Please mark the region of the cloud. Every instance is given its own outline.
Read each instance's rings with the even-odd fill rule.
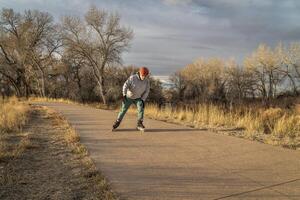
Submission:
[[[152,69],[153,74],[165,75],[170,74],[190,63],[198,57],[219,57],[223,58],[236,57],[239,62],[257,47],[259,43],[266,43],[272,46],[276,45],[280,41],[287,43],[300,40],[300,27],[299,23],[300,19],[300,1],[294,0],[287,0],[283,1],[273,0],[158,0],[147,1],[141,0],[112,0],[108,1],[104,0],[67,0],[63,1],[55,0],[51,1],[37,0],[0,0],[0,5],[4,7],[10,7],[19,11],[26,9],[37,9],[51,13],[58,19],[63,15],[70,14],[83,16],[89,6],[93,4],[101,8],[111,11],[118,11],[121,15],[121,23],[134,29],[134,37],[130,51],[123,55],[124,64],[146,65]]]
[[[163,0],[164,3],[168,5],[186,5],[192,3],[192,0]]]

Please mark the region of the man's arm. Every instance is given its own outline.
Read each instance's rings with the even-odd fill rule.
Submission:
[[[147,80],[147,85],[146,89],[141,98],[144,102],[147,98],[149,94],[150,90],[150,82],[151,81]]]
[[[127,92],[127,90],[128,90],[130,86],[132,81],[131,82],[131,77],[129,77],[125,82],[123,85],[122,92],[123,96],[126,96]]]

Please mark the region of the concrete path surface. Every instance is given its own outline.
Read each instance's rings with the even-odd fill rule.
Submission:
[[[80,135],[81,141],[88,149],[93,160],[110,182],[114,191],[124,199],[145,200],[171,200],[202,199],[206,200],[213,199],[277,199],[283,200],[288,199],[300,199],[300,152],[264,144],[234,137],[217,134],[203,130],[199,130],[154,120],[145,119],[145,125],[148,131],[143,134],[135,130],[136,116],[126,115],[121,126],[117,132],[109,132],[117,114],[111,111],[101,110],[83,106],[58,103],[35,103],[53,108],[63,114]]]

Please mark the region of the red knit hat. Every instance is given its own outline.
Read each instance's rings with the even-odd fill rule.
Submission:
[[[139,70],[140,75],[146,76],[150,73],[149,72],[148,68],[144,67],[141,67]]]

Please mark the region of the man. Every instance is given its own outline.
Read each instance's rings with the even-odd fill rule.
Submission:
[[[129,77],[125,83],[124,83],[122,92],[123,94],[123,100],[121,109],[118,115],[118,117],[116,121],[113,125],[113,130],[117,128],[120,124],[131,104],[136,104],[138,112],[138,114],[137,129],[143,131],[145,128],[143,124],[144,112],[145,101],[148,96],[150,89],[150,82],[148,78],[149,72],[148,68],[144,67],[141,67],[137,73]]]

